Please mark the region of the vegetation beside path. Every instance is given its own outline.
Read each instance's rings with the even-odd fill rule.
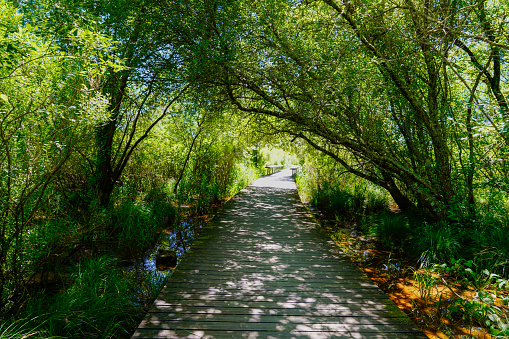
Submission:
[[[432,338],[504,338],[509,336],[509,284],[507,268],[509,257],[509,243],[506,226],[495,222],[489,214],[482,218],[475,232],[470,229],[431,221],[424,216],[401,212],[387,194],[372,184],[342,172],[341,168],[334,163],[318,157],[308,161],[303,171],[299,173],[296,180],[300,195],[343,251],[402,309]]]

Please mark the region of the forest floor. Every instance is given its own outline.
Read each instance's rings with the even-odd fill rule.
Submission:
[[[416,281],[414,273],[418,271],[419,263],[408,260],[401,254],[388,251],[376,240],[360,235],[355,224],[343,224],[339,226],[335,223],[324,222],[318,213],[317,217],[328,231],[333,239],[343,251],[373,281],[422,329],[429,338],[451,338],[462,339],[473,338],[490,339],[496,337],[490,336],[488,328],[483,328],[467,319],[456,319],[449,316],[448,308],[456,298],[470,300],[474,299],[475,291],[471,288],[465,287],[460,284],[452,277],[436,274],[433,285],[426,290]]]

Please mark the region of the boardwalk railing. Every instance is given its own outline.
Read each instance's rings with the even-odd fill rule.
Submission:
[[[269,175],[279,171],[283,169],[283,165],[273,165],[269,166],[265,166],[266,170],[266,175]]]
[[[297,172],[298,173],[300,171],[301,167],[299,166],[292,165],[291,167],[290,165],[290,169],[292,173],[292,176],[295,176]]]

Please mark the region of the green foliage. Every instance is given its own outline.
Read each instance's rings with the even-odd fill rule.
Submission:
[[[388,206],[390,199],[387,193],[378,187],[367,181],[354,176],[346,172],[344,168],[331,159],[310,150],[303,167],[296,177],[296,183],[302,200],[320,209],[328,214],[342,218],[349,215],[358,214],[365,214],[382,210]]]
[[[410,221],[403,215],[387,211],[385,211],[372,217],[369,228],[371,234],[375,236],[379,240],[387,247],[392,249],[397,247],[401,247],[403,242],[409,238],[411,232]]]
[[[508,281],[499,275],[491,272],[487,269],[483,269],[476,261],[461,259],[456,260],[452,258],[450,265],[444,264],[440,265],[440,269],[447,274],[454,276],[457,279],[465,286],[472,286],[475,290],[480,291],[488,288],[492,288],[495,290],[499,290],[508,289],[509,285]],[[475,258],[480,262],[479,258]]]
[[[415,270],[413,275],[414,279],[414,285],[417,289],[419,295],[424,301],[427,304],[431,303],[434,299],[436,295],[439,278],[437,274],[439,267],[433,265],[419,269],[420,270]]]
[[[114,212],[115,227],[114,232],[115,236],[118,240],[118,246],[122,248],[129,248],[131,247],[137,251],[141,248],[146,248],[147,244],[154,243],[157,239],[161,226],[162,226],[154,216],[151,208],[143,203],[132,202],[124,204]]]
[[[174,201],[174,197],[170,185],[164,185],[166,186],[154,188],[149,191],[145,199],[151,210],[154,223],[159,226],[164,225],[169,226],[173,224],[176,219],[177,212],[175,207],[173,203]]]
[[[286,167],[293,164],[294,165],[298,164],[297,157],[293,154],[289,153],[283,149],[279,148],[271,147],[267,147],[260,149],[259,154],[263,166],[268,165],[282,165]]]
[[[78,25],[65,36],[69,45],[78,45],[74,53],[68,53],[61,48],[52,36],[42,35],[33,26],[23,25],[24,17],[8,2],[0,1],[1,22],[0,39],[0,214],[0,311],[9,308],[12,300],[19,299],[25,285],[36,270],[48,262],[46,257],[64,251],[56,249],[75,233],[74,221],[64,217],[66,213],[64,201],[70,192],[64,188],[64,171],[70,163],[87,154],[91,144],[90,135],[106,114],[105,108],[107,101],[91,83],[93,79],[100,76],[106,63],[102,56],[104,52],[112,48],[110,40],[90,29]]]
[[[414,257],[420,257],[421,266],[425,267],[434,263],[438,263],[447,262],[452,259],[460,257],[461,246],[459,233],[451,227],[445,224],[434,224],[425,222],[420,226],[414,227],[411,241],[408,245],[410,251]]]
[[[435,266],[438,270],[454,278],[464,286],[472,287],[476,292],[475,296],[472,300],[461,298],[456,298],[448,308],[450,318],[459,319],[470,324],[477,324],[490,329],[490,333],[497,337],[505,337],[509,335],[509,323],[507,317],[507,313],[505,308],[494,303],[501,291],[505,293],[499,295],[503,297],[504,304],[507,305],[508,301],[504,294],[509,290],[509,281],[499,275],[482,268],[473,260],[460,259],[456,260],[453,259],[450,265],[444,264]]]
[[[328,183],[324,183],[321,190],[315,193],[312,202],[314,206],[319,208],[329,214],[341,215],[345,213],[355,211],[359,211],[359,204],[361,201],[355,199],[356,197],[350,192],[346,190],[336,186],[331,187]]]
[[[259,172],[257,168],[250,163],[239,163],[235,165],[230,177],[230,181],[227,187],[225,196],[228,198],[231,198],[259,177]]]
[[[64,284],[69,263],[91,253],[115,252],[120,256],[145,249],[156,240],[162,227],[172,228],[179,208],[205,214],[210,204],[230,198],[259,175],[265,163],[287,165],[298,160],[284,151],[292,148],[304,169],[296,178],[302,199],[338,218],[360,218],[376,211],[378,215],[360,222],[388,248],[403,248],[427,265],[446,262],[462,281],[481,288],[507,276],[509,258],[507,154],[507,75],[505,25],[509,7],[504,1],[484,2],[474,5],[411,2],[387,8],[374,1],[359,6],[349,2],[286,2],[220,1],[211,6],[207,1],[73,1],[28,0],[17,2],[0,1],[0,311],[15,311],[33,285]],[[69,312],[72,322],[86,329],[98,325],[113,332],[121,329],[88,315],[78,316],[88,297],[92,306],[105,310],[98,295],[110,296],[109,289],[127,290],[129,284],[119,272],[105,273],[106,260],[88,263],[72,275],[73,288],[53,301]],[[408,214],[378,213],[396,202],[402,211],[421,213],[426,222],[411,220]],[[47,323],[66,327],[62,311],[55,309],[56,318]],[[479,307],[460,303],[458,314],[471,314]],[[249,151],[255,144],[260,152],[255,167]],[[425,290],[431,276],[415,276]],[[23,333],[23,321],[5,330]],[[103,288],[86,283],[92,279],[107,281]],[[73,297],[85,300],[73,308]],[[49,276],[60,276],[56,283]]]
[[[43,339],[55,339],[60,337],[56,336],[52,336],[48,335],[46,331],[42,329],[42,325],[34,325],[38,317],[34,317],[36,318],[26,320],[24,319],[17,320],[4,322],[5,321],[0,321],[0,339],[22,339],[26,338]]]
[[[134,258],[138,257],[155,244],[159,238],[161,231],[164,227],[171,228],[177,219],[177,210],[174,204],[173,194],[169,186],[157,187],[152,189],[147,193],[141,196],[133,187],[127,183],[116,188],[113,196],[116,206],[105,211],[108,216],[103,222],[105,231],[116,244],[118,253],[127,258]],[[101,223],[96,220],[95,224]]]
[[[508,273],[507,268],[507,264],[509,261],[509,233],[506,226],[504,227],[493,223],[483,226],[478,232],[478,236],[474,237],[475,248],[477,251],[477,258],[476,263],[480,269],[487,269],[491,271],[495,271],[499,274],[507,276]]]
[[[478,324],[490,329],[490,334],[491,334],[497,337],[505,337],[509,336],[509,322],[505,311],[499,307],[495,306],[492,296],[486,291],[477,292],[476,299],[472,300],[468,300],[461,298],[456,298],[448,308],[450,318],[455,319],[459,318],[468,323]]]
[[[21,312],[27,321],[18,321],[17,334],[10,338],[21,338],[21,334],[29,332],[47,338],[55,337],[76,338],[124,338],[130,336],[130,330],[137,324],[144,313],[142,307],[151,301],[164,282],[162,276],[151,274],[137,279],[116,267],[116,260],[108,256],[102,256],[78,263],[69,278],[72,282],[65,292],[59,294],[54,297],[47,296],[43,293],[32,296]],[[137,285],[136,290],[132,290],[135,283]]]

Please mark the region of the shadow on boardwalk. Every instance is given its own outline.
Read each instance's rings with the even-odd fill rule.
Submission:
[[[318,227],[299,200],[290,171],[286,170],[260,179],[243,191],[225,206],[197,240],[178,267],[132,338],[389,338],[426,338],[400,310],[348,259]]]

